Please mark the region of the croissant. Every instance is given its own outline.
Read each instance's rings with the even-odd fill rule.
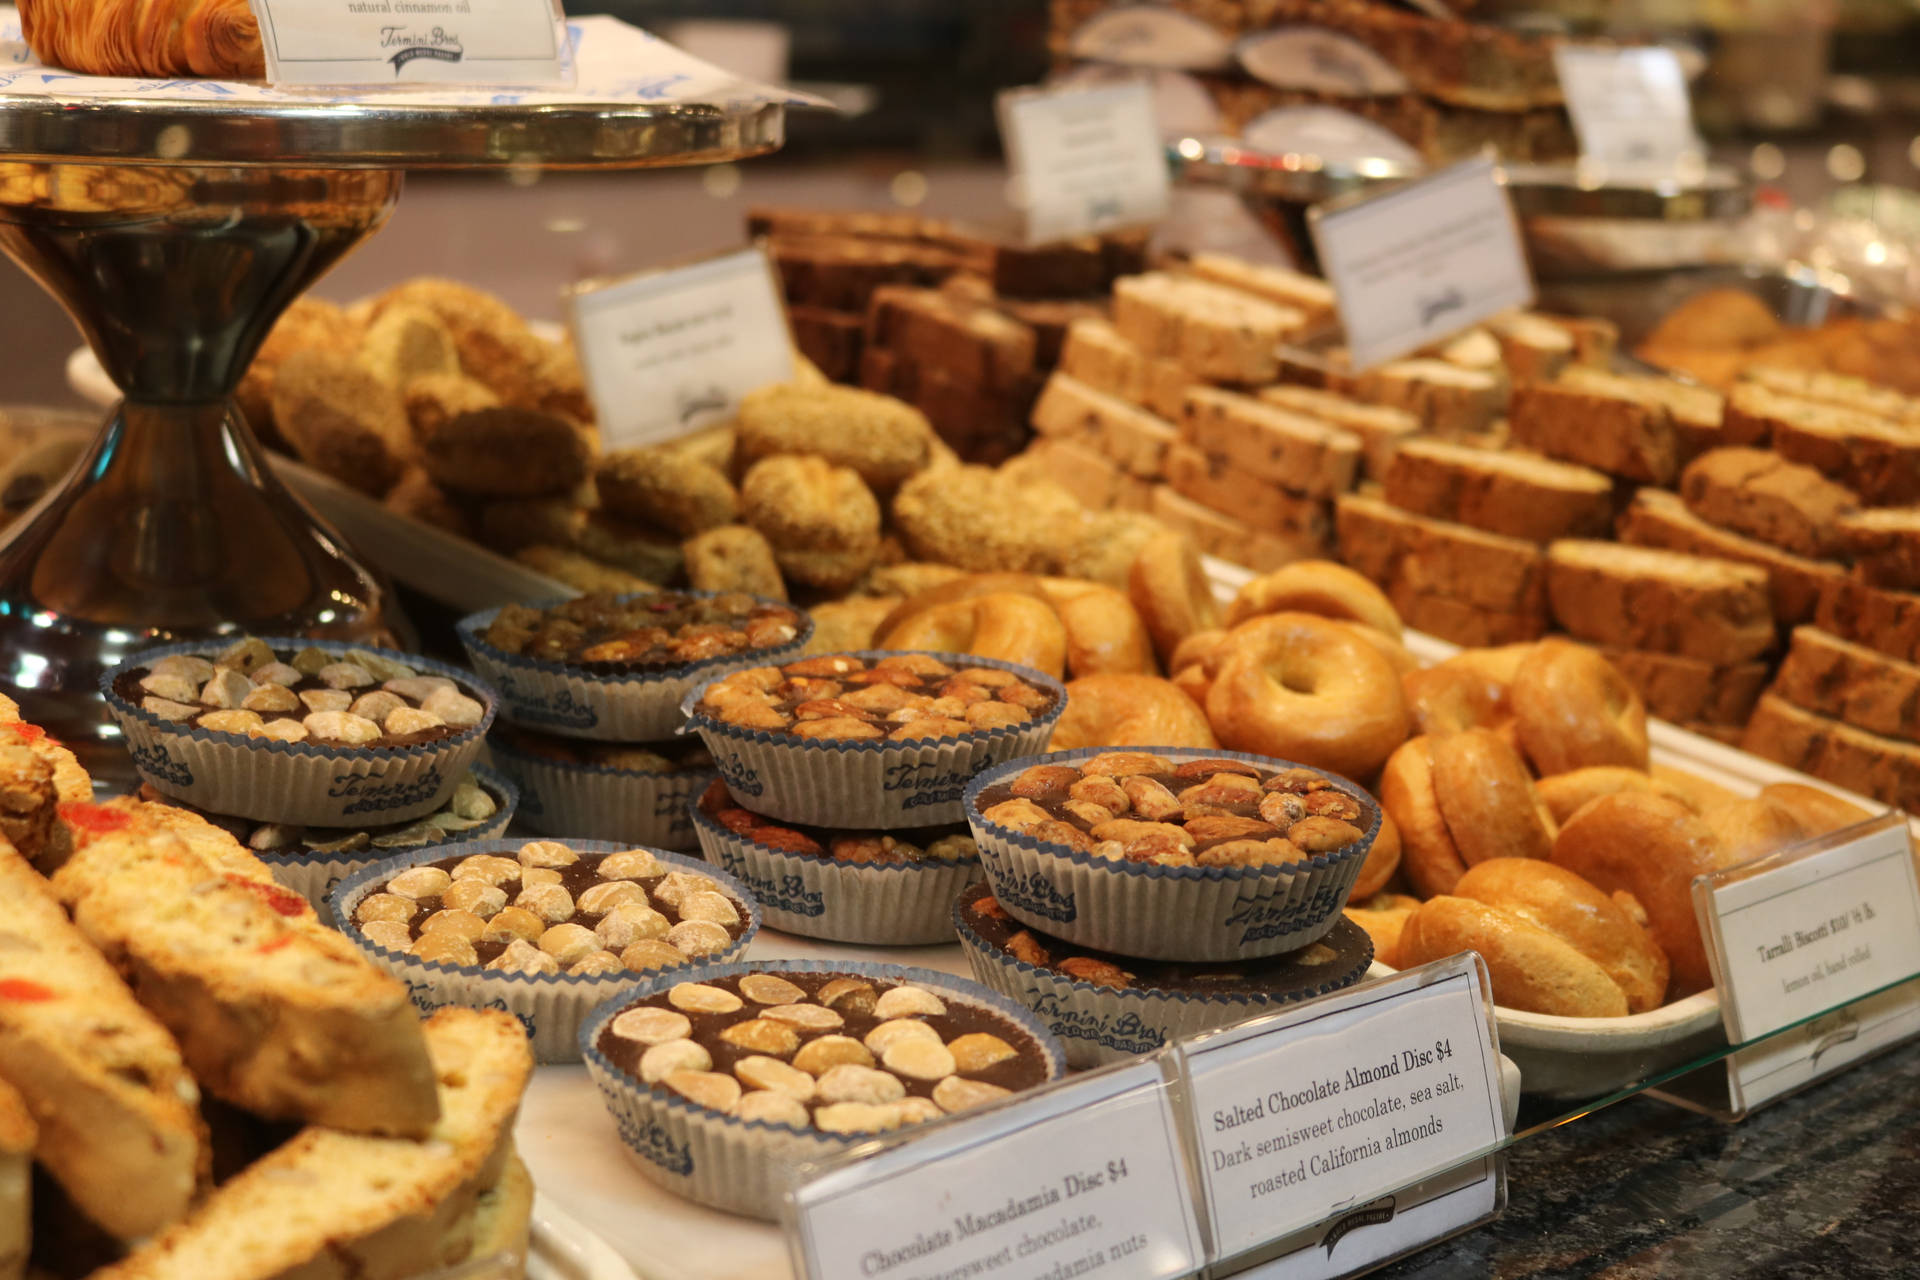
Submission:
[[[24,35],[34,54],[47,64],[86,74],[128,77],[195,77],[213,79],[260,78],[266,73],[258,24],[245,0],[17,0]]]

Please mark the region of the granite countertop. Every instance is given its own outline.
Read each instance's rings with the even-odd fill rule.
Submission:
[[[1768,1280],[1866,1280],[1920,1276],[1920,1042],[1911,1042],[1732,1126],[1653,1099],[1637,1098],[1523,1141],[1509,1156],[1509,1206],[1500,1220],[1374,1274],[1399,1280],[1560,1278],[1571,1280]]]

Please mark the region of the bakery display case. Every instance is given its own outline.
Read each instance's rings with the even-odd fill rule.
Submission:
[[[69,385],[112,419],[22,407],[0,416],[0,870],[25,946],[0,950],[0,1266],[68,1276],[356,1274],[668,1280],[831,1275],[814,1226],[851,1221],[873,1272],[1104,1266],[1114,1274],[1902,1274],[1906,1110],[1920,1024],[1920,874],[1906,810],[1920,799],[1920,418],[1911,321],[1884,234],[1797,214],[1728,148],[1685,178],[1599,182],[1581,162],[1553,51],[1592,25],[1512,21],[1508,4],[1056,3],[1002,21],[1060,90],[1150,72],[1175,187],[1230,192],[1260,237],[1248,253],[1182,247],[1178,219],[1034,242],[998,167],[888,159],[733,167],[779,145],[794,95],[681,62],[683,98],[643,103],[590,83],[498,103],[389,92],[324,104],[261,82],[0,81],[0,240],[82,327]],[[1307,214],[1393,191],[1491,146],[1531,264],[1534,297],[1369,365],[1348,345],[1352,282],[1318,276]],[[765,257],[767,324],[736,310],[626,389],[688,410],[664,436],[625,433],[577,360],[573,277],[746,251]],[[510,305],[503,256],[430,275],[452,210],[552,280],[547,306]],[[743,386],[711,352],[785,330],[791,374]],[[568,184],[545,170],[676,168],[650,185]],[[376,230],[402,246],[377,270],[333,266]],[[1628,1187],[1655,1188],[1654,1222],[1622,1218]],[[235,1232],[271,1245],[258,1267],[225,1254]],[[114,1107],[124,1126],[72,1126],[76,1107]],[[1264,1235],[1221,1196],[1251,1196],[1271,1217]],[[403,169],[436,212],[409,224]],[[1283,1082],[1230,1098],[1236,1070]],[[68,1043],[82,1015],[116,1035]],[[1058,1193],[1021,1184],[1073,1164]]]

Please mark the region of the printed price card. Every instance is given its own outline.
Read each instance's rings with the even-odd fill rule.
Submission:
[[[568,293],[573,328],[584,375],[596,407],[604,444],[614,448],[646,444],[678,436],[730,415],[747,391],[792,379],[794,367],[791,342],[777,280],[763,251],[755,248],[708,259],[692,265],[577,286]]]
[[[248,0],[260,26],[269,82],[338,85],[414,83],[504,85],[570,83],[573,77],[562,16],[554,0]]]
[[[1308,219],[1325,275],[1335,289],[1352,367],[1363,370],[1451,336],[1500,311],[1530,304],[1534,293],[1515,218],[1490,156],[1480,156],[1356,203],[1315,207]]]
[[[1205,1262],[1175,1113],[1159,1060],[1147,1060],[1069,1080],[978,1117],[942,1126],[870,1156],[857,1152],[798,1185],[788,1199],[788,1227],[798,1272],[815,1280],[930,1280],[958,1276],[1013,1280],[1097,1274],[1105,1280],[1153,1280],[1190,1275]]]
[[[1228,1261],[1347,1213],[1373,1208],[1373,1224],[1392,1221],[1392,1206],[1368,1203],[1482,1154],[1505,1137],[1497,1044],[1483,964],[1476,954],[1467,953],[1183,1044],[1201,1163],[1200,1179],[1217,1257]],[[1319,1274],[1341,1274],[1345,1265]]]
[[[1730,1055],[1727,1061],[1729,1080],[1729,1111],[1738,1117],[1920,1033],[1920,979],[1875,994]]]
[[[999,95],[1001,136],[1025,212],[1029,238],[1037,243],[1159,220],[1167,213],[1170,196],[1169,166],[1154,111],[1150,86],[1143,78],[1120,83],[1052,90],[1016,90]]]
[[[1703,150],[1693,125],[1685,75],[1675,51],[1660,46],[1616,48],[1562,43],[1554,51],[1556,66],[1585,161],[1611,174],[1670,176],[1701,161]]]
[[[1920,973],[1920,884],[1905,816],[1894,812],[1793,849],[1695,880],[1692,890],[1713,965],[1728,1039],[1736,1045],[1752,1041]]]

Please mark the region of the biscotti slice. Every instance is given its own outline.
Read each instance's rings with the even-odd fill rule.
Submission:
[[[1713,557],[1757,566],[1768,573],[1773,614],[1777,623],[1792,625],[1812,619],[1827,585],[1846,581],[1846,569],[1841,563],[1808,559],[1705,522],[1689,510],[1683,500],[1672,491],[1642,488],[1636,494],[1619,521],[1618,535],[1621,542]]]
[[[72,753],[38,726],[20,720],[14,703],[0,699],[0,796],[0,835],[44,872],[60,864],[71,850],[71,833],[59,816],[60,805],[84,803],[92,799],[92,780]]]
[[[1425,594],[1413,589],[1403,579],[1387,588],[1388,598],[1407,627],[1464,647],[1479,648],[1524,643],[1540,639],[1551,625],[1544,609],[1515,612],[1481,608],[1450,597]]]
[[[1678,724],[1744,726],[1758,698],[1767,686],[1769,667],[1765,662],[1748,662],[1722,666],[1671,654],[1605,647],[1600,651],[1641,695],[1650,715]]]
[[[1628,379],[1642,395],[1665,406],[1672,415],[1679,461],[1682,467],[1705,452],[1728,443],[1722,433],[1726,397],[1712,387],[1665,377],[1641,377]]]
[[[1068,328],[1057,369],[1100,391],[1136,404],[1145,404],[1147,397],[1147,376],[1146,357],[1105,319],[1081,319],[1073,322]]]
[[[1228,466],[1296,493],[1323,498],[1352,489],[1360,468],[1361,445],[1358,436],[1316,418],[1296,413],[1256,399],[1215,388],[1194,387],[1188,393],[1179,428],[1183,440]]]
[[[1171,447],[1166,456],[1166,484],[1177,493],[1229,515],[1253,529],[1299,545],[1326,545],[1331,531],[1329,505],[1325,499],[1296,494],[1219,457],[1183,443]]]
[[[1853,493],[1813,469],[1786,461],[1770,450],[1736,447],[1707,451],[1687,466],[1681,476],[1680,493],[1688,508],[1704,520],[1807,558],[1827,558],[1842,553],[1842,537],[1838,523],[1859,508]]]
[[[500,1185],[513,1160],[509,1134],[532,1070],[532,1056],[518,1021],[504,1012],[451,1007],[436,1012],[425,1024],[423,1042],[431,1056],[429,1080],[436,1085],[438,1119],[420,1140],[346,1133],[319,1126],[309,1127],[217,1188],[190,1216],[114,1265],[95,1273],[94,1280],[257,1280],[296,1275],[303,1280],[398,1280],[466,1262],[474,1255],[477,1207],[483,1190]]]
[[[1724,666],[1749,660],[1765,652],[1775,639],[1766,572],[1748,565],[1677,552],[1589,540],[1561,540],[1547,548],[1547,588],[1555,620],[1574,636],[1598,645],[1673,653]]]
[[[18,852],[0,841],[0,901],[6,902],[6,944],[0,952],[0,1077],[21,1094],[39,1124],[34,1155],[80,1211],[116,1239],[133,1240],[150,1235],[184,1215],[208,1166],[204,1127],[198,1111],[199,1092],[170,1033],[139,1004],[121,977],[68,919],[46,883]]]
[[[1792,632],[1790,646],[1771,691],[1801,707],[1889,737],[1920,743],[1920,666],[1898,660],[1814,627],[1799,627]]]
[[[1262,401],[1290,411],[1315,417],[1352,433],[1360,440],[1362,452],[1362,473],[1370,479],[1384,479],[1395,452],[1402,443],[1420,433],[1422,424],[1411,413],[1387,406],[1369,404],[1335,393],[1296,385],[1283,384],[1260,389],[1258,396]]]
[[[1741,749],[1796,769],[1843,788],[1908,810],[1920,805],[1920,746],[1874,734],[1804,709],[1770,692],[1762,697],[1741,741]]]
[[[1017,386],[1036,372],[1036,341],[1033,330],[988,305],[936,289],[914,289],[895,286],[875,290],[867,312],[866,341],[889,349],[924,370],[944,375],[959,383],[1004,391]]]
[[[1853,559],[1857,570],[1864,580],[1876,586],[1907,591],[1920,590],[1920,508],[1877,508],[1846,514],[1837,521],[1837,533],[1845,553]]]
[[[1422,595],[1444,597],[1481,610],[1545,618],[1545,557],[1541,548],[1533,543],[1409,513],[1375,498],[1354,494],[1337,498],[1335,519],[1341,560],[1392,593],[1396,586]]]
[[[1567,333],[1574,342],[1573,364],[1605,371],[1611,370],[1619,343],[1619,331],[1616,322],[1602,317],[1538,313],[1540,318]]]
[[[1032,412],[1031,425],[1040,436],[1083,443],[1113,461],[1119,468],[1138,476],[1154,479],[1163,473],[1167,450],[1180,439],[1177,429],[1171,424],[1122,399],[1103,393],[1067,374],[1057,372],[1049,378]]]
[[[1859,378],[1822,370],[1760,364],[1747,366],[1741,373],[1742,379],[1781,395],[1832,405],[1895,421],[1912,421],[1920,418],[1920,402],[1894,389]]]
[[[303,898],[235,867],[244,849],[216,862],[184,839],[134,820],[121,830],[101,831],[82,841],[53,879],[54,890],[93,945],[132,976],[136,996],[178,1037],[187,1062],[205,1091],[264,1117],[301,1120],[353,1131],[420,1135],[432,1125],[436,1108],[432,1072],[406,985],[375,968],[346,938],[320,924]]]
[[[1279,373],[1278,343],[1301,332],[1306,320],[1302,313],[1220,285],[1160,271],[1115,280],[1113,294],[1114,324],[1121,334],[1147,355],[1173,359],[1199,377],[1228,383],[1261,384],[1275,381]]]
[[[1522,453],[1477,449],[1442,441],[1417,439],[1401,446],[1386,476],[1385,491],[1389,503],[1416,513],[1530,541],[1547,542],[1560,537],[1604,537],[1612,524],[1614,487],[1608,477],[1591,469]]]
[[[1357,375],[1353,381],[1353,394],[1364,401],[1405,411],[1417,419],[1427,430],[1452,438],[1484,433],[1507,410],[1510,385],[1503,371],[1469,368],[1436,358],[1415,358],[1386,363]]]
[[[1781,395],[1757,384],[1737,386],[1727,400],[1726,433],[1731,442],[1759,444],[1769,442],[1784,459],[1809,466],[1858,494],[1864,504],[1894,506],[1920,502],[1920,427],[1868,415],[1854,410]]]
[[[771,237],[767,247],[781,279],[787,301],[833,311],[864,313],[875,290],[887,285],[931,286],[942,282],[961,268],[960,257],[944,246],[913,241],[872,239],[840,235],[778,236]]]
[[[25,1275],[32,1236],[31,1180],[33,1155],[38,1129],[21,1094],[0,1079],[0,1280],[18,1280]]]
[[[1500,344],[1503,361],[1514,384],[1551,381],[1573,362],[1575,351],[1574,337],[1567,329],[1537,314],[1521,311],[1508,311],[1491,317],[1483,323]]]
[[[1627,378],[1575,365],[1554,382],[1516,388],[1508,416],[1514,442],[1550,457],[1587,466],[1612,475],[1652,484],[1671,485],[1678,471],[1678,446],[1672,412],[1666,405],[1649,399]]]
[[[1322,279],[1281,267],[1255,264],[1221,253],[1195,252],[1186,263],[1187,269],[1199,278],[1245,292],[1300,313],[1309,326],[1334,315],[1336,301],[1333,288]]]
[[[1188,536],[1203,552],[1263,573],[1299,560],[1326,558],[1332,550],[1325,534],[1304,533],[1291,539],[1254,529],[1242,521],[1179,493],[1166,485],[1154,486],[1150,514],[1169,527]]]
[[[1841,577],[1825,585],[1820,596],[1814,619],[1821,628],[1879,652],[1910,662],[1920,662],[1920,594],[1891,590],[1870,585],[1856,577]]]

